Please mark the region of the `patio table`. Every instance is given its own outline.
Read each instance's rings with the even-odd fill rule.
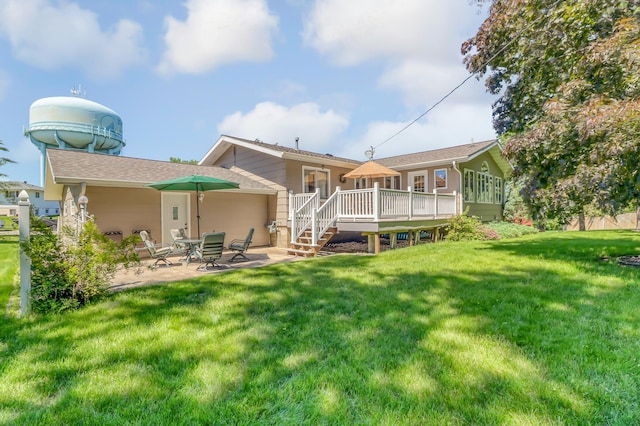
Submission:
[[[192,258],[197,257],[197,252],[196,250],[202,241],[201,239],[191,238],[180,238],[175,240],[175,242],[187,245],[189,247],[188,252],[186,256],[186,264],[188,265],[192,259]]]

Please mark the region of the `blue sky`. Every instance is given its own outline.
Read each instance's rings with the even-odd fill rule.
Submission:
[[[70,95],[70,89],[81,86],[83,96],[115,110],[123,120],[124,156],[164,160],[170,157],[199,160],[222,133],[291,147],[298,136],[301,149],[365,160],[364,151],[374,145],[377,158],[495,138],[491,122],[491,103],[496,99],[486,93],[483,82],[472,79],[431,112],[394,139],[381,143],[421,114],[468,76],[460,52],[460,43],[474,35],[487,12],[465,0],[0,0],[0,137],[16,164],[1,167],[7,179],[40,184],[39,153],[22,132],[29,124],[29,106],[39,98]]]

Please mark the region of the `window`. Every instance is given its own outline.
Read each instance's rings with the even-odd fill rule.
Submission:
[[[35,198],[40,198],[40,192],[35,192]]]
[[[475,173],[473,170],[465,169],[464,172],[464,185],[463,189],[464,193],[464,202],[475,202]]]
[[[503,191],[502,178],[498,177],[495,177],[495,197],[494,199],[496,204],[502,204],[503,198]]]
[[[481,171],[477,173],[477,203],[492,203],[494,194],[493,177],[489,173],[489,168],[486,161],[482,163]]]
[[[311,168],[303,167],[303,193],[314,193],[318,187],[320,193],[320,197],[324,199],[328,198],[329,192],[329,170]]]
[[[384,178],[383,186],[387,189],[400,189],[400,176],[388,176]]]
[[[427,192],[427,177],[426,172],[413,172],[408,174],[409,183],[412,187],[414,192]]]
[[[434,182],[435,188],[439,189],[442,188],[442,189],[447,188],[447,169],[436,169],[434,172]]]

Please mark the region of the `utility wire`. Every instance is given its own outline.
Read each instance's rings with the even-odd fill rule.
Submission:
[[[460,83],[451,90],[425,111],[412,121],[399,130],[391,136],[375,146],[370,146],[373,151],[380,146],[388,142],[399,135],[426,115],[440,104],[479,72],[475,71],[468,76]],[[519,39],[522,34],[536,24],[541,20],[546,17],[546,13],[551,9],[558,5],[563,0],[556,0],[552,5],[544,10],[542,15],[521,30],[508,42],[493,55],[482,64],[478,69],[484,69],[494,59],[515,41]]]

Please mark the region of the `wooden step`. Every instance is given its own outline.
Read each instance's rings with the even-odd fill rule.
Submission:
[[[286,250],[289,255],[301,256],[306,257],[311,257],[315,256],[315,251],[311,250],[294,249],[290,248]]]

